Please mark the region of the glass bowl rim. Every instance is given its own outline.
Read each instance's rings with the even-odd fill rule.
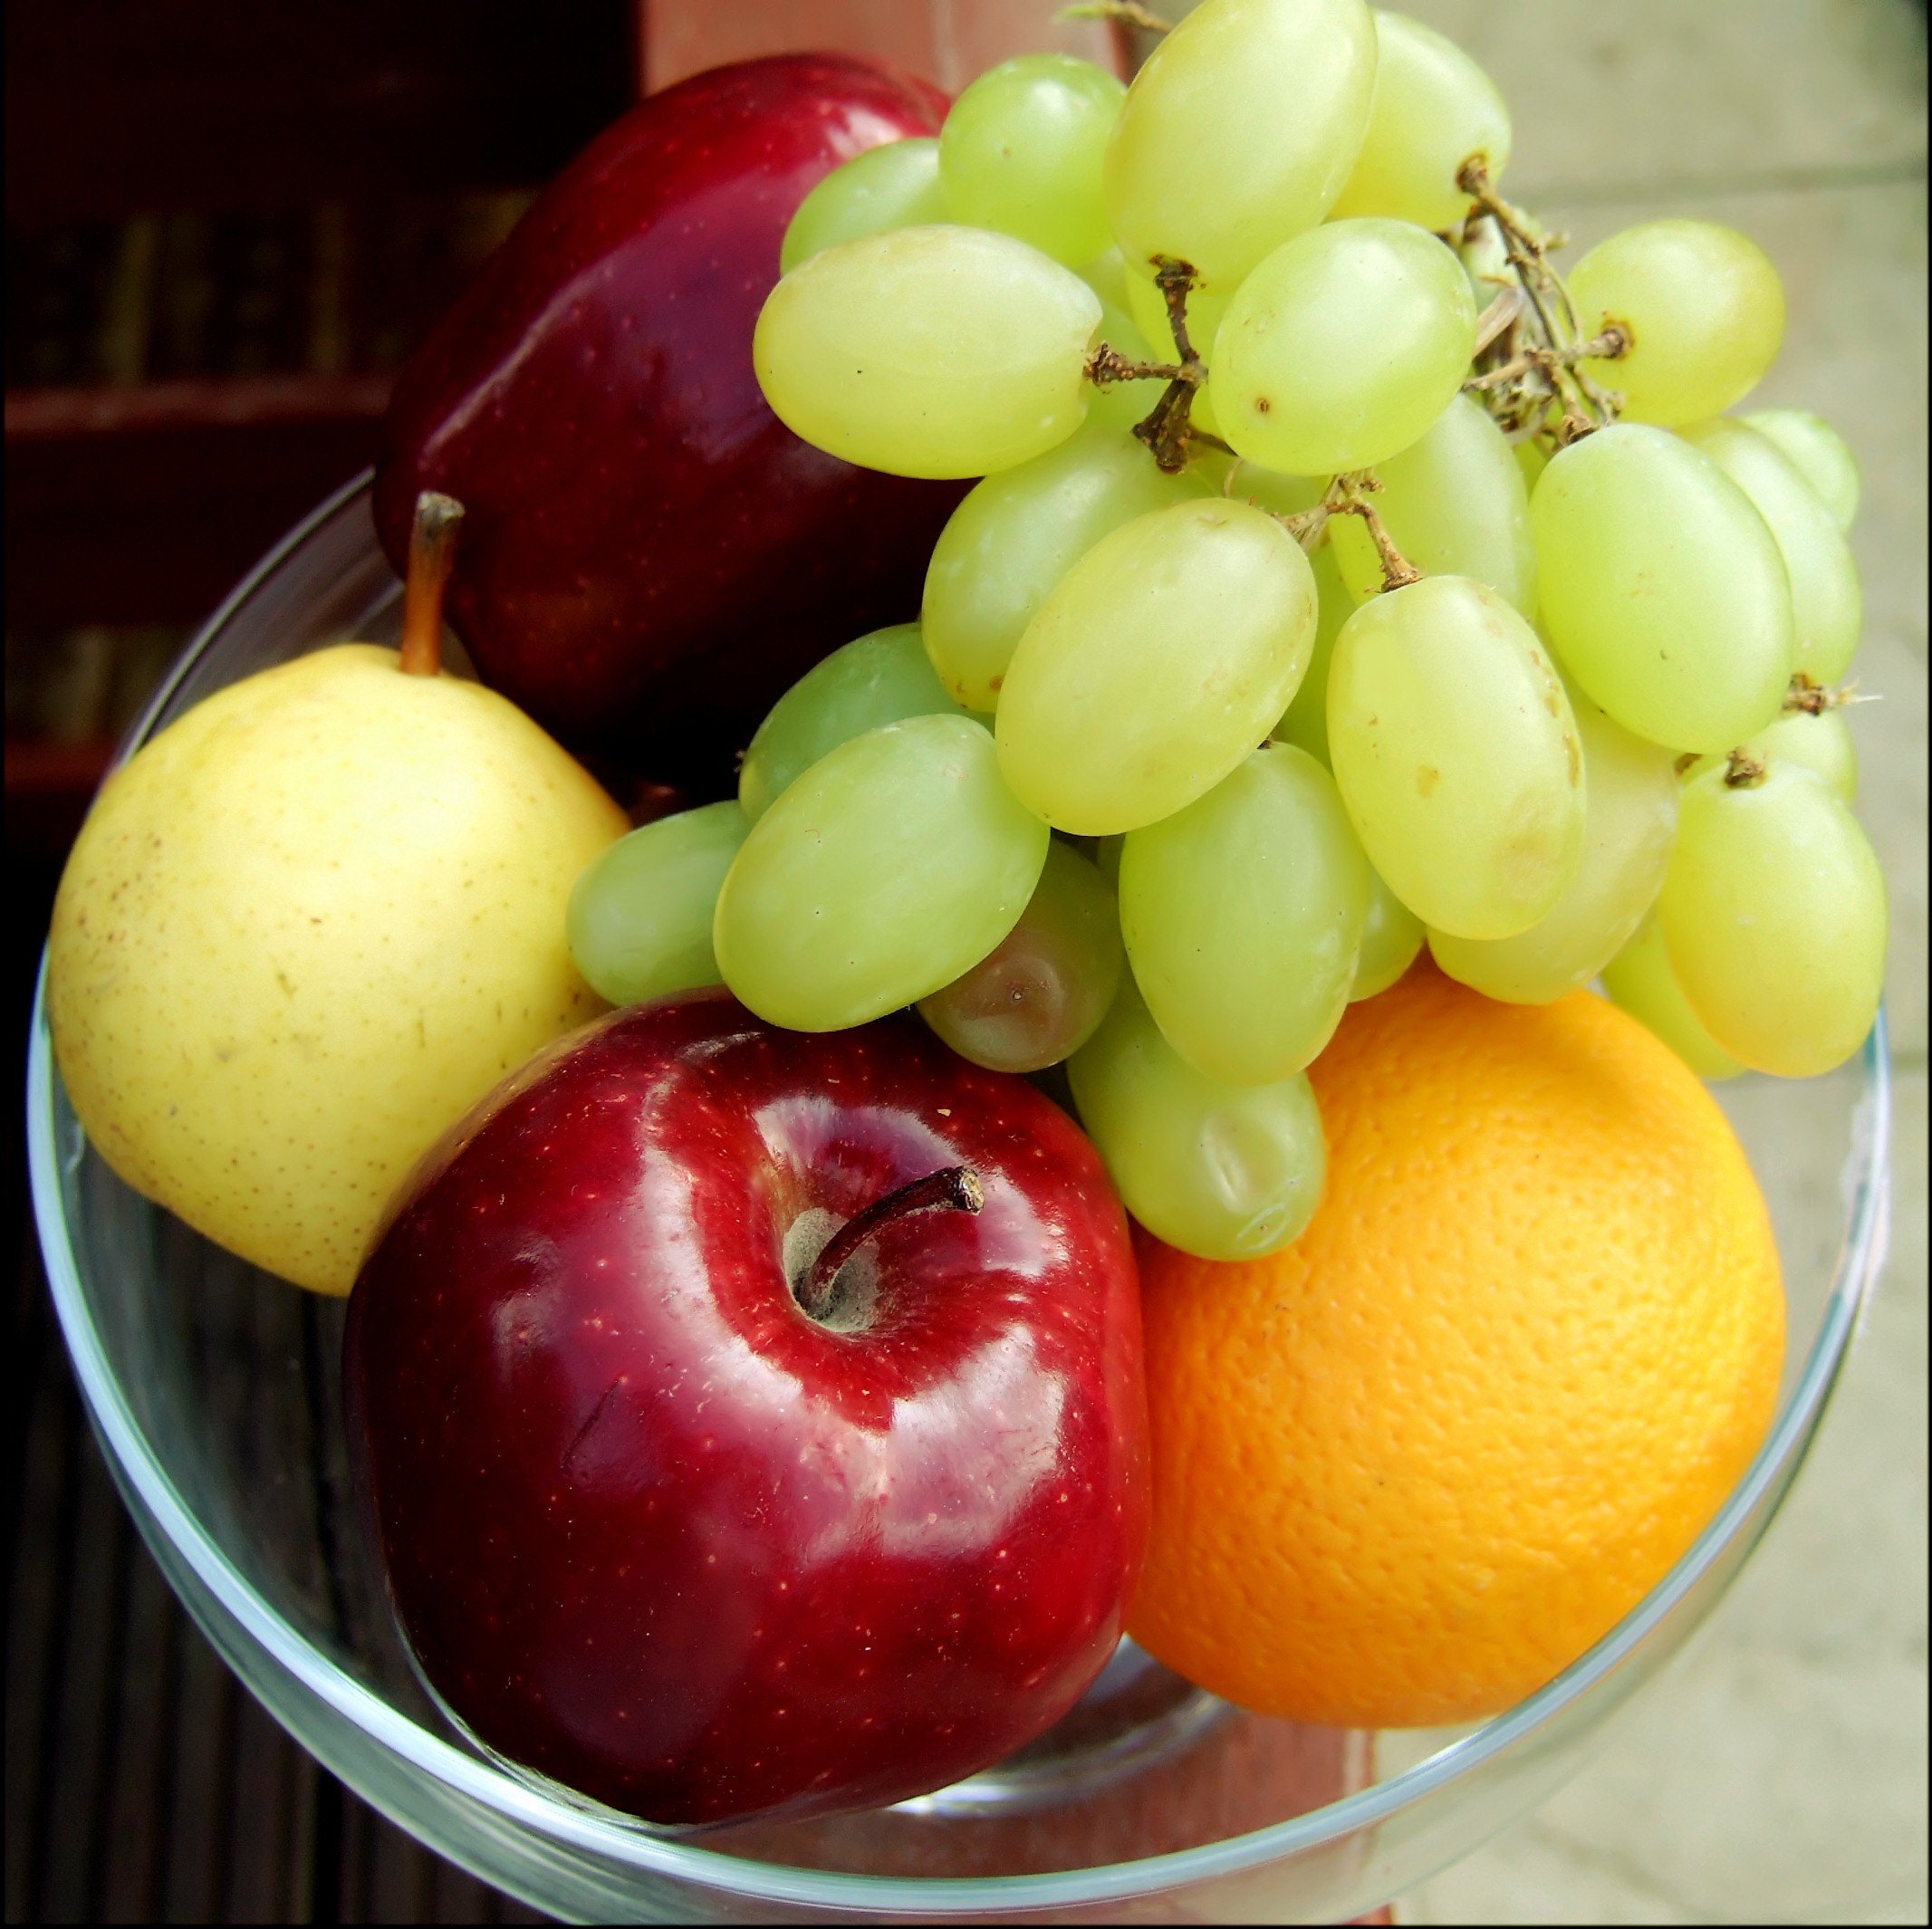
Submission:
[[[412,1767],[503,1819],[628,1869],[760,1901],[822,1909],[894,1910],[915,1915],[1119,1901],[1251,1870],[1373,1825],[1516,1745],[1612,1673],[1668,1618],[1804,1453],[1837,1378],[1886,1247],[1891,1094],[1884,1010],[1860,1053],[1865,1083],[1854,1107],[1851,1152],[1857,1185],[1823,1316],[1787,1400],[1746,1473],[1693,1544],[1623,1620],[1538,1691],[1391,1779],[1258,1830],[1135,1861],[1044,1873],[966,1878],[872,1876],[757,1862],[601,1817],[550,1798],[417,1723],[312,1646],[232,1565],[179,1495],[125,1400],[91,1320],[61,1202],[53,1127],[53,1062],[46,1015],[44,950],[34,1002],[27,1084],[30,1177],[36,1221],[55,1310],[97,1434],[158,1531],[243,1633],[314,1698]],[[188,642],[115,753],[115,768],[142,743],[182,682],[216,643],[238,609],[307,541],[371,487],[366,469],[322,503],[260,560]]]

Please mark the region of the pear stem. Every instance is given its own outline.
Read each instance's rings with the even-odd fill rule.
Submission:
[[[945,1209],[977,1214],[985,1203],[984,1186],[976,1171],[964,1166],[941,1169],[908,1184],[879,1198],[849,1220],[818,1253],[798,1291],[799,1302],[809,1312],[823,1304],[840,1271],[858,1249],[886,1224],[922,1212]]]
[[[465,512],[461,504],[444,494],[425,490],[417,498],[405,588],[405,609],[399,667],[407,674],[434,677],[441,668],[442,613],[445,591],[454,560],[457,534]]]

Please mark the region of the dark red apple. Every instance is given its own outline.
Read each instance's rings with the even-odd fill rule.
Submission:
[[[386,423],[376,490],[378,533],[399,571],[418,491],[453,494],[468,511],[449,596],[450,619],[485,677],[567,742],[718,795],[730,788],[731,760],[776,696],[826,651],[868,629],[915,616],[930,548],[963,485],[910,481],[855,468],[802,443],[773,416],[755,382],[750,348],[758,309],[776,280],[782,235],[805,192],[837,164],[876,143],[937,132],[945,96],[876,62],[835,54],[794,54],[717,67],[648,99],[611,127],[552,183],[402,372]]]
[[[1148,1483],[1137,1279],[1123,1215],[1095,1153],[1065,1114],[1024,1080],[966,1064],[909,1016],[822,1036],[776,1030],[719,992],[620,1013],[565,1041],[501,1089],[426,1166],[357,1281],[349,1309],[345,1364],[351,1438],[402,1626],[434,1690],[489,1748],[603,1802],[668,1825],[814,1813],[899,1800],[979,1770],[1039,1735],[1077,1700],[1113,1652],[1147,1531]],[[933,1204],[900,1188],[965,1168],[984,1198]]]

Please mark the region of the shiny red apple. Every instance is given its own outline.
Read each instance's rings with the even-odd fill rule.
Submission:
[[[344,1355],[351,1441],[402,1626],[436,1693],[489,1748],[601,1801],[668,1825],[813,1813],[896,1801],[980,1770],[1035,1737],[1075,1703],[1113,1652],[1147,1529],[1146,1424],[1136,1276],[1123,1214],[1094,1152],[1067,1116],[1024,1080],[968,1065],[908,1015],[835,1035],[778,1031],[720,992],[621,1012],[565,1041],[498,1091],[418,1176],[353,1289]]]
[[[963,485],[908,481],[852,467],[799,441],[768,409],[753,374],[751,339],[790,217],[810,187],[839,163],[876,143],[937,132],[945,96],[878,62],[830,53],[779,56],[711,69],[648,99],[609,129],[548,187],[402,372],[386,423],[376,490],[377,528],[392,562],[402,568],[416,495],[425,487],[453,494],[468,511],[449,595],[450,619],[485,678],[569,743],[720,795],[732,783],[732,757],[783,690],[825,652],[867,629],[915,616],[930,548]]]

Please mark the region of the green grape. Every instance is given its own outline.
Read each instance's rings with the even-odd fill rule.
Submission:
[[[1111,241],[1101,189],[1102,157],[1126,91],[1120,81],[1091,62],[1056,53],[1014,58],[982,73],[954,101],[939,140],[939,164],[947,204],[959,220],[1016,235],[1071,267],[1077,267],[1107,249]]]
[[[1795,664],[1795,637],[1787,576],[1775,541],[1747,497],[1712,460],[1674,435],[1636,424],[1617,424],[1572,443],[1552,456],[1532,497],[1543,633],[1581,689],[1628,730],[1674,748],[1705,753],[1727,750],[1777,716]]]
[[[1375,29],[1364,0],[1206,0],[1157,44],[1130,87],[1108,149],[1104,176],[1107,209],[1115,236],[1130,264],[1167,257],[1189,263],[1216,293],[1232,290],[1264,254],[1322,220],[1348,178],[1369,124],[1376,59]]]
[[[864,150],[826,175],[805,197],[786,229],[780,253],[781,274],[786,274],[806,259],[840,242],[903,227],[947,223],[950,217],[940,180],[939,143],[936,138],[913,138],[881,144]]]
[[[719,892],[714,926],[716,959],[725,982],[745,1004],[772,1022],[801,1030],[834,1030],[862,1023],[937,991],[989,953],[1011,930],[1032,895],[1045,858],[1048,828],[1019,805],[1001,779],[991,736],[981,724],[958,715],[929,715],[879,726],[839,745],[791,783],[753,826]]]
[[[1369,859],[1400,900],[1427,926],[1465,937],[1500,938],[1524,929],[1549,912],[1577,868],[1584,840],[1585,784],[1574,718],[1562,683],[1524,619],[1495,591],[1465,577],[1427,577],[1360,606],[1336,639],[1329,677],[1328,726],[1334,776]]]
[[[1828,1071],[1855,1052],[1873,1024],[1883,986],[1887,926],[1886,890],[1876,856],[1849,807],[1814,773],[1790,763],[1735,786],[1721,770],[1712,769],[1683,785],[1677,844],[1658,901],[1658,917],[1671,968],[1693,1011],[1721,1048],[1754,1070],[1795,1078]]]
[[[1148,359],[1166,362],[1178,357],[1165,295],[1150,277],[1129,274],[1127,303],[1140,336],[1150,346]],[[1199,357],[1208,355],[1233,289],[1217,295],[1203,291],[1190,291],[1185,305],[1185,319],[1191,345]],[[1209,379],[1197,389],[1190,407],[1190,424],[1209,435],[1220,435]],[[1128,385],[1144,392],[1143,415],[1160,393],[1160,384],[1151,381]]]
[[[1569,276],[1569,289],[1583,339],[1589,340],[1613,324],[1624,332],[1628,351],[1615,360],[1589,360],[1581,365],[1596,381],[1623,397],[1623,414],[1628,420],[1675,426],[1721,413],[1752,389],[1770,367],[1783,341],[1785,310],[1782,283],[1773,264],[1756,244],[1733,228],[1697,220],[1666,218],[1619,231],[1584,255]]]
[[[712,946],[713,915],[720,886],[750,827],[743,812],[729,800],[658,819],[619,838],[587,866],[572,888],[567,913],[568,943],[572,959],[586,982],[608,1003],[620,1007],[723,982]]]
[[[1108,318],[1128,314],[1129,274],[1118,246],[1108,246],[1079,268],[1078,273],[1097,295]]]
[[[1737,1076],[1745,1067],[1716,1044],[1689,1005],[1671,969],[1656,913],[1648,914],[1624,948],[1601,972],[1602,986],[1612,1003],[1648,1027],[1702,1078],[1717,1081]]]
[[[1791,763],[1813,772],[1848,805],[1855,801],[1858,785],[1856,754],[1841,709],[1831,708],[1817,713],[1801,709],[1789,711],[1737,747],[1747,756],[1768,765]],[[1726,760],[1707,755],[1699,759],[1684,773],[1687,780]]]
[[[1747,413],[1742,419],[1771,439],[1828,507],[1841,532],[1849,531],[1855,519],[1860,495],[1860,475],[1856,459],[1841,436],[1816,413],[1794,408],[1775,408]]]
[[[1295,745],[1272,744],[1255,751],[1214,789],[1172,816],[1127,834],[1120,871],[1120,921],[1136,984],[1163,1034],[1183,1059],[1211,1077],[1229,1084],[1271,1084],[1305,1068],[1329,1041],[1348,1002],[1369,904],[1369,868],[1328,771]]]
[[[1403,976],[1423,946],[1426,935],[1422,923],[1405,907],[1371,867],[1370,874],[1370,895],[1354,980],[1349,993],[1350,1003],[1370,997],[1389,987]]]
[[[1095,864],[1101,875],[1117,888],[1121,858],[1124,848],[1124,834],[1118,833],[1092,840]]]
[[[884,724],[928,714],[959,714],[960,708],[939,681],[929,662],[918,622],[877,630],[831,652],[783,694],[755,734],[739,772],[738,799],[746,818],[755,821],[797,776],[846,740]]]
[[[1835,685],[1847,672],[1858,647],[1862,622],[1862,599],[1856,563],[1831,512],[1773,442],[1746,424],[1734,418],[1717,417],[1679,432],[1716,463],[1749,498],[1771,531],[1785,563],[1795,627],[1798,670],[1825,686]]]
[[[1269,468],[1298,475],[1327,474],[1377,465],[1415,443],[1456,396],[1474,351],[1476,311],[1468,283],[1454,254],[1429,232],[1398,221],[1359,219],[1329,223],[1278,247],[1245,277],[1230,301],[1208,355],[1220,431],[1237,451]]]
[[[1246,504],[1213,497],[1152,511],[1101,537],[1054,587],[1023,635],[1002,689],[995,729],[1001,766],[1017,798],[1059,830],[1100,836],[1131,830],[1171,814],[1211,789],[1262,741],[1301,681],[1312,641],[1317,596],[1302,549],[1275,519]]]
[[[1588,984],[1621,950],[1658,896],[1669,859],[1677,814],[1677,783],[1670,752],[1625,732],[1587,699],[1578,697],[1572,705],[1582,750],[1586,798],[1583,852],[1576,871],[1551,910],[1537,923],[1511,937],[1477,941],[1431,931],[1428,941],[1436,961],[1449,976],[1495,1000],[1522,1003],[1545,1003]]]
[[[1296,475],[1266,469],[1245,457],[1220,457],[1226,465],[1221,493],[1237,500],[1248,501],[1279,517],[1303,514],[1323,502],[1331,480],[1328,475]],[[1311,556],[1322,553],[1319,547]]]
[[[1099,1026],[1118,991],[1125,964],[1113,886],[1093,864],[1057,839],[1051,841],[1038,883],[1017,923],[991,953],[947,985],[919,1002],[918,1010],[937,1034],[963,1057],[991,1070],[1027,1073],[1061,1062],[1086,1041]]]
[[[1304,1072],[1269,1085],[1230,1085],[1209,1078],[1186,1063],[1162,1036],[1129,976],[1095,1037],[1068,1061],[1068,1075],[1082,1125],[1101,1156],[1128,1210],[1149,1231],[1173,1246],[1208,1260],[1254,1259],[1288,1245],[1304,1230],[1320,1203],[1326,1176],[1326,1148],[1314,1093]]]
[[[1456,395],[1418,440],[1376,465],[1382,487],[1373,504],[1400,554],[1425,573],[1468,576],[1493,588],[1527,618],[1535,614],[1535,549],[1531,532],[1528,487],[1514,450],[1494,419],[1472,395]],[[1382,573],[1373,542],[1360,519],[1346,515],[1331,520],[1330,537],[1342,580],[1358,602],[1380,591]]]
[[[1014,465],[1050,448],[1077,428],[1084,414],[1083,360],[1100,319],[1100,302],[1079,276],[1015,237],[965,226],[925,226],[860,237],[826,248],[783,276],[767,298],[755,331],[754,360],[760,386],[775,414],[803,439],[845,460],[889,473],[935,478],[976,476]]]
[[[1513,455],[1524,479],[1528,490],[1533,494],[1550,459],[1550,451],[1533,437],[1527,437],[1512,444]]]
[[[1341,580],[1332,542],[1324,542],[1311,554],[1310,561],[1318,597],[1317,622],[1309,664],[1301,684],[1272,734],[1299,746],[1327,767],[1331,763],[1327,720],[1327,685],[1335,638],[1357,605]]]
[[[922,613],[926,648],[941,681],[961,703],[977,711],[993,712],[1019,638],[1052,589],[1101,537],[1144,513],[1205,494],[1207,485],[1191,470],[1171,476],[1159,471],[1147,447],[1120,427],[1091,419],[1078,432],[1051,451],[976,484],[954,512],[935,546],[926,577]]]
[[[1450,229],[1464,218],[1472,197],[1456,185],[1457,171],[1470,158],[1483,158],[1492,184],[1501,178],[1511,153],[1512,128],[1507,107],[1489,75],[1451,40],[1404,14],[1377,10],[1378,58],[1371,114],[1361,152],[1332,210],[1333,217],[1379,216],[1405,220],[1432,230]]]

